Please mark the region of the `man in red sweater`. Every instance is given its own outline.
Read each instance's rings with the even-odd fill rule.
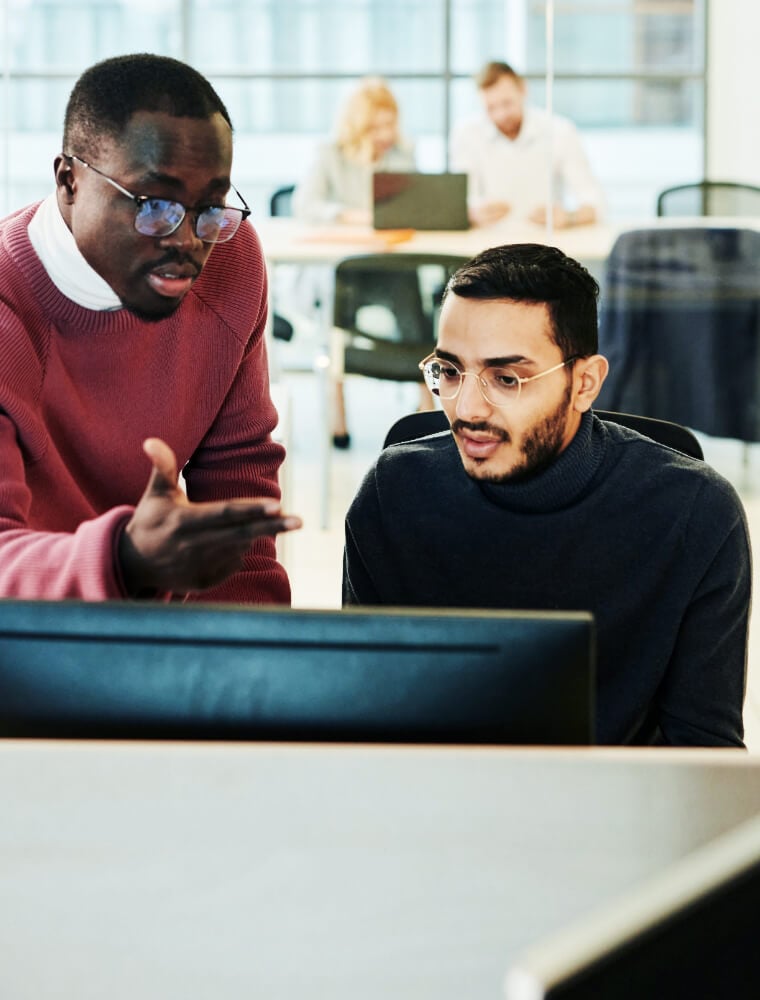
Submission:
[[[66,110],[62,152],[54,161],[56,193],[0,222],[0,597],[106,599],[181,595],[203,600],[290,603],[289,582],[275,555],[275,534],[301,526],[299,520],[281,513],[278,471],[285,452],[270,436],[278,418],[270,397],[264,334],[267,311],[266,271],[258,238],[246,219],[250,210],[231,183],[232,130],[227,110],[206,79],[182,62],[153,55],[128,55],[107,60],[88,69],[74,86]],[[177,485],[180,468],[187,488]]]

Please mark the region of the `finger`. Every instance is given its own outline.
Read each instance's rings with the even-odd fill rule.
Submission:
[[[302,526],[299,518],[282,514],[279,501],[269,498],[251,500],[241,500],[213,503],[197,503],[189,505],[184,512],[180,532],[188,534],[200,534],[207,532],[255,528],[261,528],[262,533],[273,533],[279,530],[290,530]],[[276,522],[284,523],[288,522],[286,527],[276,528]]]
[[[212,572],[215,566],[228,566],[225,575],[238,569],[238,561],[244,558],[256,540],[263,537],[272,537],[282,532],[292,530],[301,526],[300,519],[288,517],[249,525],[229,526],[208,531],[200,535],[193,535],[185,539],[178,551],[182,553],[182,558],[188,566],[195,566],[195,571],[191,574],[194,578],[197,572]]]
[[[153,465],[153,472],[148,487],[148,492],[157,493],[164,493],[168,490],[173,490],[177,487],[178,479],[178,473],[176,456],[168,444],[159,438],[148,438],[143,443],[143,449]]]

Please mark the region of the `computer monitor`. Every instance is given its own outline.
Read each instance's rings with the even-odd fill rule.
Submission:
[[[592,615],[585,613],[362,609],[319,611],[271,607],[27,601],[0,600],[0,736],[128,738],[319,740],[349,741],[557,744],[587,744],[593,741],[594,645]]]
[[[671,1000],[758,1000],[760,990],[760,815],[693,852],[625,896],[534,947],[515,962],[505,978],[505,1000],[649,1000],[656,997]]]

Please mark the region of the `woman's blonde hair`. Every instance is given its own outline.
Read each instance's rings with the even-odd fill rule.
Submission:
[[[369,132],[375,113],[380,110],[392,111],[398,121],[398,104],[393,94],[385,81],[377,76],[364,79],[350,96],[342,110],[337,123],[337,142],[346,157],[357,162],[370,163],[373,157],[373,143]]]

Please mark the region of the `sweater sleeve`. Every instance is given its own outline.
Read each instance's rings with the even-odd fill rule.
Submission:
[[[134,510],[129,506],[116,507],[98,517],[82,522],[74,532],[40,531],[31,529],[27,521],[31,498],[25,479],[23,462],[14,425],[6,415],[0,413],[0,597],[26,599],[64,599],[101,600],[125,597],[115,557],[119,534]]]
[[[191,501],[209,501],[241,497],[280,497],[279,470],[285,454],[283,447],[271,438],[279,418],[270,395],[267,354],[264,333],[267,315],[266,282],[247,349],[232,385],[211,427],[184,470],[188,496]],[[277,560],[275,538],[263,537],[254,541],[245,559],[243,568],[220,585],[187,595],[189,601],[223,601],[240,603],[289,604],[291,599],[289,579],[284,568]]]
[[[679,631],[676,647],[670,660],[659,702],[658,742],[672,745],[727,746],[744,747],[742,709],[746,685],[747,644],[751,595],[751,551],[746,520],[738,498],[728,489],[717,502],[699,496],[691,519],[700,522],[689,526],[689,545],[693,552],[706,547],[718,524],[726,524],[728,528],[707,569],[697,585]]]

